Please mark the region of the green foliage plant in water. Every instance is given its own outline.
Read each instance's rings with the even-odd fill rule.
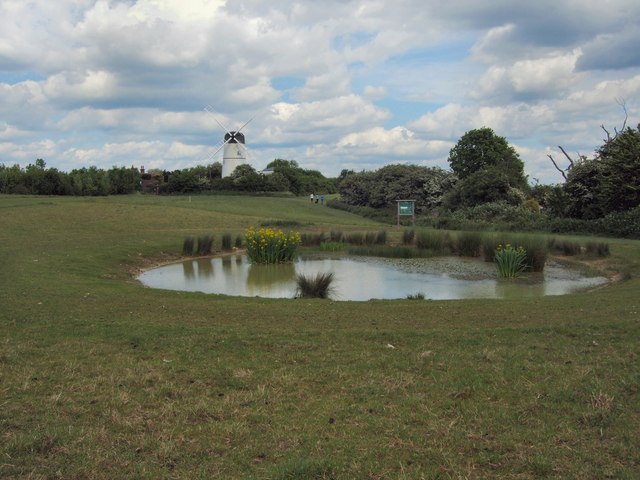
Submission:
[[[509,244],[504,246],[499,244],[496,249],[494,258],[498,272],[499,277],[504,278],[515,278],[521,274],[526,268],[526,252],[522,246],[515,248]]]
[[[293,260],[296,250],[300,243],[300,233],[292,231],[286,234],[280,230],[276,230],[268,228],[262,228],[256,231],[251,226],[245,234],[245,241],[247,252],[247,256],[252,263],[265,264],[272,264],[289,262]]]

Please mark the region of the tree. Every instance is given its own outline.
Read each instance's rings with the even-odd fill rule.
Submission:
[[[448,160],[452,169],[459,179],[463,180],[480,170],[490,167],[496,167],[506,175],[511,186],[518,188],[524,188],[527,184],[527,179],[524,173],[524,164],[513,147],[510,146],[504,137],[497,136],[490,128],[484,127],[479,129],[471,130],[464,134],[450,152]]]
[[[235,189],[243,191],[250,191],[255,192],[260,191],[264,191],[264,177],[256,172],[256,171],[250,164],[241,164],[234,170],[230,176],[234,185]]]
[[[469,207],[488,202],[503,201],[513,203],[518,201],[528,189],[527,178],[524,172],[524,164],[513,147],[509,145],[505,138],[497,135],[488,127],[471,130],[464,134],[455,146],[451,149],[448,160],[453,171],[459,179],[454,191],[448,198],[448,205],[454,209],[462,206]],[[456,200],[460,200],[463,204],[457,204]]]
[[[630,210],[640,205],[640,124],[636,129],[626,128],[616,132],[615,136],[611,136],[603,126],[607,136],[603,145],[597,149],[595,157],[591,159],[584,157],[576,161],[572,161],[565,175],[566,181],[562,188],[566,193],[568,202],[567,211],[568,215],[575,218],[588,219],[596,219],[613,212],[618,212]]]
[[[422,209],[433,210],[440,206],[444,193],[450,189],[453,182],[453,175],[439,168],[433,168],[410,165],[403,165],[395,164],[386,166],[374,172],[350,173],[345,175],[339,186],[339,190],[342,200],[350,205],[365,206],[376,208],[383,208],[394,206],[397,199],[411,199],[416,200],[416,207],[418,211]]]

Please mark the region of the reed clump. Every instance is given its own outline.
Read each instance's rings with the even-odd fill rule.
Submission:
[[[224,233],[222,236],[221,242],[221,246],[223,250],[231,250],[232,248],[232,235],[229,233]]]
[[[212,235],[202,235],[198,237],[197,244],[197,250],[198,254],[203,256],[211,254],[213,250],[214,236]]]
[[[194,254],[195,242],[195,237],[191,236],[187,236],[183,241],[182,254],[186,256],[190,256]]]
[[[297,275],[296,278],[297,289],[296,294],[296,298],[314,298],[327,299],[333,292],[334,275],[332,272],[324,273],[319,272],[314,276]]]

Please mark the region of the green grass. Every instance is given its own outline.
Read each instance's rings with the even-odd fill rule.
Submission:
[[[640,241],[607,239],[610,255],[602,260],[610,273],[628,279],[602,289],[565,296],[505,300],[336,302],[329,300],[241,298],[147,289],[135,281],[135,272],[146,265],[179,258],[184,237],[242,231],[278,214],[278,220],[296,221],[318,231],[380,231],[381,225],[344,212],[310,205],[307,198],[165,197],[63,198],[0,196],[0,478],[239,478],[243,479],[350,478],[636,478],[640,462]]]

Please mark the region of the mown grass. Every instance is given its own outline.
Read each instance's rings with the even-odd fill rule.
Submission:
[[[565,296],[503,300],[334,302],[325,300],[241,298],[146,289],[135,281],[135,272],[147,264],[178,258],[185,237],[243,231],[274,215],[322,231],[378,231],[380,226],[344,212],[315,208],[305,199],[233,197],[124,197],[91,199],[0,196],[0,407],[0,477],[7,478],[519,478],[635,478],[640,466],[640,368],[639,242],[607,239],[611,253],[600,266],[629,280],[598,290]]]

